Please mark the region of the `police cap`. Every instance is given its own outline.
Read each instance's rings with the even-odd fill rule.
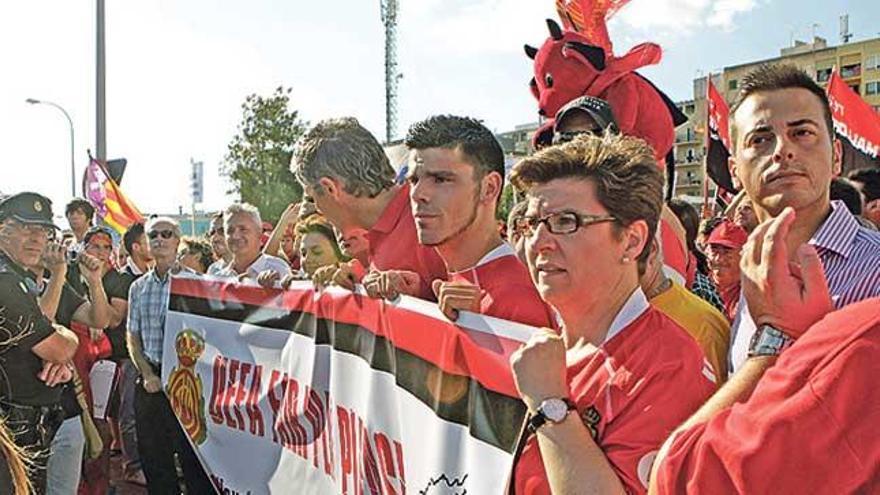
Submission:
[[[51,206],[51,201],[47,198],[39,194],[31,192],[24,192],[12,195],[0,201],[0,220],[11,218],[21,223],[30,224],[37,224],[58,228],[52,221],[53,216]]]

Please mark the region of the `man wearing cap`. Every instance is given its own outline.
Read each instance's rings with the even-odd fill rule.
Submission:
[[[52,222],[51,202],[41,195],[27,192],[7,197],[0,205],[0,365],[3,371],[0,381],[0,408],[17,445],[35,452],[35,465],[30,474],[36,493],[44,493],[46,482],[46,463],[49,446],[62,419],[60,404],[61,389],[55,385],[71,378],[72,374],[67,366],[77,347],[77,337],[69,330],[53,324],[43,313],[38,303],[35,284],[27,275],[26,266],[36,265],[45,250],[51,230],[56,228]]]
[[[557,112],[554,123],[553,136],[553,144],[559,144],[573,140],[577,136],[583,134],[602,135],[606,130],[615,133],[619,132],[612,110],[605,100],[588,96],[582,96],[571,101],[565,105]]]
[[[180,229],[176,221],[167,217],[155,217],[146,224],[146,233],[156,265],[132,284],[129,293],[127,341],[132,360],[140,375],[135,393],[135,407],[137,436],[142,466],[150,493],[178,493],[180,488],[174,457],[179,459],[188,493],[199,494],[215,492],[174,414],[169,401],[162,388],[161,371],[165,322],[170,294],[171,276],[184,272],[190,276],[197,276],[196,272],[177,264],[177,251],[180,241]]]
[[[723,302],[726,316],[730,320],[734,319],[740,295],[740,263],[741,250],[749,235],[742,228],[726,218],[713,229],[707,240],[706,254],[711,276]]]

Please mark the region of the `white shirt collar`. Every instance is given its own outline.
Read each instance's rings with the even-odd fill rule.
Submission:
[[[637,287],[633,292],[615,317],[611,324],[604,340],[603,344],[608,342],[640,316],[649,308],[649,303],[641,288]]]
[[[510,255],[516,256],[516,253],[512,247],[506,242],[502,242],[501,244],[483,256],[473,267],[455,272],[451,272],[450,274],[460,273],[469,271],[503,257]]]
[[[140,276],[141,274],[142,276],[144,272],[138,268],[136,264],[135,264],[130,256],[127,259],[127,261],[126,266],[132,274]]]

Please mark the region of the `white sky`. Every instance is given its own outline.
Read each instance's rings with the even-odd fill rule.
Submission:
[[[384,136],[383,37],[378,0],[238,0],[151,0],[132,2],[106,0],[108,157],[129,159],[122,188],[144,212],[174,212],[189,205],[189,158],[205,161],[205,208],[215,209],[229,202],[218,168],[239,121],[241,103],[249,93],[270,94],[277,85],[293,86],[292,107],[311,123],[330,116],[354,115],[380,138]],[[86,148],[95,149],[94,86],[95,0],[6,0],[0,3],[0,158],[3,193],[34,189],[54,199],[56,213],[70,197],[69,145],[67,123],[55,108],[25,104],[28,97],[57,102],[68,110],[75,124],[77,185],[86,164]],[[532,66],[522,53],[522,43],[538,45],[547,37],[544,18],[555,17],[553,0],[401,0],[399,42],[400,90],[398,135],[411,123],[434,113],[451,113],[483,118],[492,130],[503,131],[535,119],[536,105],[527,88]],[[868,0],[844,1],[830,7],[817,0],[633,0],[611,24],[617,54],[642,41],[660,42],[666,53],[661,66],[642,71],[675,99],[689,98],[696,72],[774,55],[794,35],[808,37],[811,22],[820,22],[819,33],[836,42],[837,15],[847,9],[856,37],[876,36],[880,7]]]

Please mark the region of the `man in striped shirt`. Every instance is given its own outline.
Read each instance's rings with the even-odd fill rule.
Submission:
[[[807,74],[791,66],[764,65],[743,78],[739,94],[731,112],[731,141],[733,149],[730,164],[732,174],[751,200],[759,223],[780,215],[786,206],[794,209],[796,217],[786,240],[792,263],[797,262],[798,247],[802,244],[814,245],[822,262],[835,309],[880,294],[880,234],[862,228],[842,203],[830,201],[830,182],[841,171],[841,144],[834,137],[828,100],[824,92]],[[733,373],[745,362],[751,340],[759,332],[746,304],[741,301],[732,329],[733,338],[730,353],[730,368]]]

